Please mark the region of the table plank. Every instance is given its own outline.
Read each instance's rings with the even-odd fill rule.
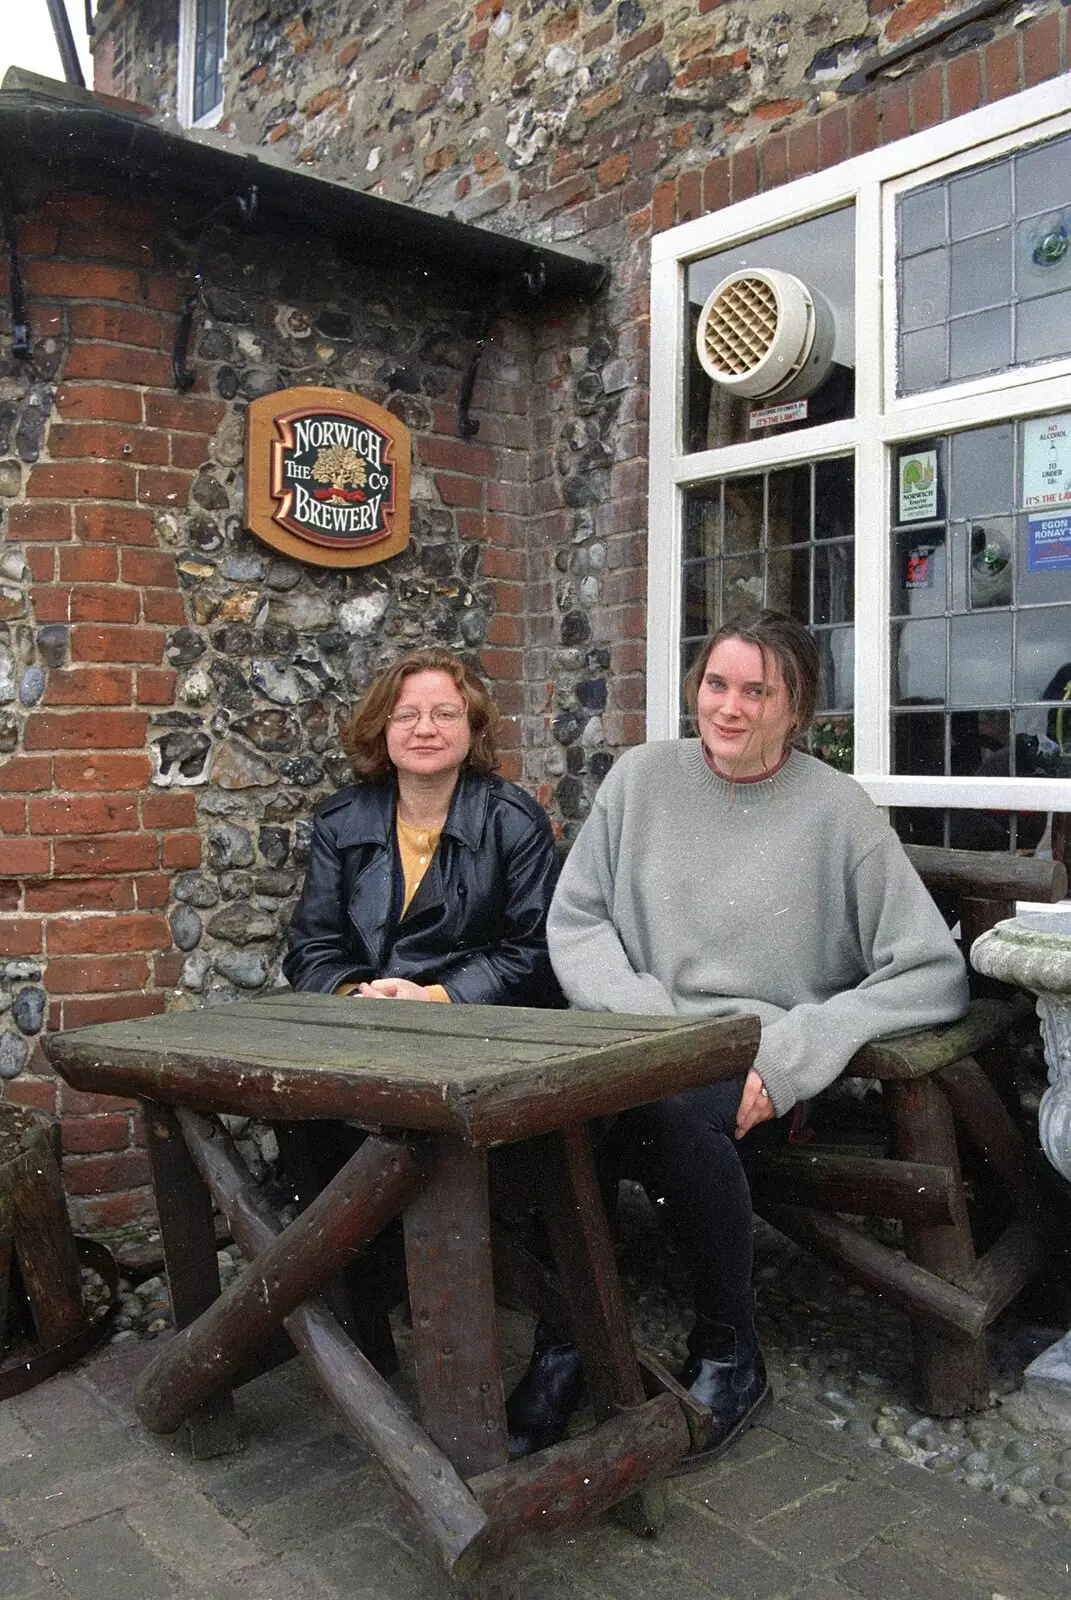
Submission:
[[[419,1084],[432,1074],[463,1072],[542,1061],[575,1051],[575,1043],[550,1044],[509,1039],[481,1039],[399,1030],[366,1029],[360,1026],[311,1027],[304,1022],[280,1018],[270,1021],[231,1014],[227,1012],[192,1012],[140,1019],[83,1030],[64,1037],[89,1050],[103,1047],[109,1053],[141,1054],[158,1058],[202,1056],[269,1071],[280,1064],[303,1071],[338,1070],[395,1075]]]
[[[409,1033],[446,1037],[577,1045],[581,1043],[672,1031],[687,1020],[679,1017],[515,1007],[472,1005],[441,1007],[429,1016],[426,1003],[409,1001],[373,1001],[348,997],[281,990],[213,1010],[216,1017],[239,1013],[249,1021],[299,1020],[309,1026],[360,1028],[396,1034]]]
[[[544,1027],[537,1013],[509,1008],[446,1007],[402,1002],[350,1006],[339,1023],[307,1025],[309,997],[280,997],[269,1018],[253,1003],[107,1024],[50,1036],[46,1047],[53,1065],[75,1088],[261,1116],[274,1122],[348,1117],[371,1129],[392,1126],[458,1132],[471,1144],[494,1144],[524,1138],[571,1121],[602,1115],[717,1079],[743,1075],[753,1058],[759,1039],[758,1019],[741,1017],[648,1027],[654,1019],[618,1018],[613,1029],[590,1030],[582,1023],[570,1039],[568,1019],[590,1014],[559,1012],[556,1040],[513,1038],[517,1028]],[[483,1021],[463,1014],[481,1012],[507,1036],[457,1031]]]

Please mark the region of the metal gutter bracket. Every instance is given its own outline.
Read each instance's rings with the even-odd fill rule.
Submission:
[[[249,228],[257,217],[258,189],[252,184],[246,192],[231,194],[210,212],[204,222],[197,248],[192,283],[186,297],[175,340],[172,368],[175,387],[181,392],[187,392],[195,383],[195,374],[187,363],[195,313],[205,284],[208,250],[212,236],[218,228],[233,224]]]
[[[493,322],[517,288],[523,287],[532,301],[542,298],[546,283],[546,268],[542,257],[537,254],[524,268],[504,281],[485,306],[471,359],[459,395],[456,431],[459,438],[467,440],[473,438],[479,430],[479,422],[472,418],[470,412],[472,398],[480,362],[490,336]]]
[[[25,296],[18,259],[17,222],[13,199],[6,175],[0,175],[0,219],[8,258],[12,323],[12,355],[19,360],[30,360],[32,349]]]

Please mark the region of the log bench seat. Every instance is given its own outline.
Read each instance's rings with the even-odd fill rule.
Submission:
[[[825,1148],[820,1137],[758,1150],[747,1161],[756,1212],[776,1228],[907,1313],[912,1326],[918,1404],[931,1415],[957,1415],[990,1403],[985,1330],[1010,1301],[1043,1270],[1053,1245],[1052,1210],[1047,1201],[1049,1178],[1033,1138],[1028,1139],[1015,1117],[1007,1054],[1012,1034],[1030,1023],[1033,1002],[1009,990],[998,996],[993,985],[970,974],[975,995],[964,1018],[946,1026],[874,1042],[853,1056],[843,1077],[881,1085],[885,1147],[874,1153],[846,1149],[843,1139]],[[911,845],[907,852],[951,925],[958,923],[965,956],[978,934],[1014,913],[1017,898],[1052,903],[1066,895],[1067,875],[1062,863]],[[1004,1222],[996,1238],[980,1251],[969,1211],[964,1164],[972,1161],[987,1188],[998,1190]],[[903,1226],[903,1252],[879,1242],[861,1218],[897,1218]],[[840,1093],[836,1116],[850,1118],[852,1099]],[[823,1101],[813,1103],[818,1123]]]

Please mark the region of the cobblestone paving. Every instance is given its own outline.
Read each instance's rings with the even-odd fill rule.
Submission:
[[[249,1385],[237,1398],[245,1449],[223,1460],[194,1462],[179,1439],[152,1439],[135,1423],[129,1396],[152,1344],[135,1339],[109,1348],[77,1372],[65,1374],[0,1408],[0,1593],[8,1600],[367,1600],[442,1600],[450,1592],[487,1600],[852,1600],[1065,1600],[1071,1586],[1071,1530],[1011,1506],[995,1507],[949,1477],[926,1473],[804,1413],[793,1399],[780,1402],[722,1463],[671,1485],[669,1521],[657,1542],[642,1542],[604,1517],[577,1533],[520,1547],[462,1591],[452,1590],[380,1472],[338,1426],[297,1362]]]

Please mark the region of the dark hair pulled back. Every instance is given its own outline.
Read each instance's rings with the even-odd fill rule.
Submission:
[[[738,639],[757,648],[762,656],[764,673],[768,673],[770,660],[776,664],[785,686],[793,719],[789,742],[807,730],[814,716],[819,691],[820,661],[817,643],[805,626],[786,614],[772,610],[765,610],[752,617],[738,618],[724,624],[703,643],[685,679],[686,704],[691,717],[696,717],[698,693],[711,653],[723,640]]]

